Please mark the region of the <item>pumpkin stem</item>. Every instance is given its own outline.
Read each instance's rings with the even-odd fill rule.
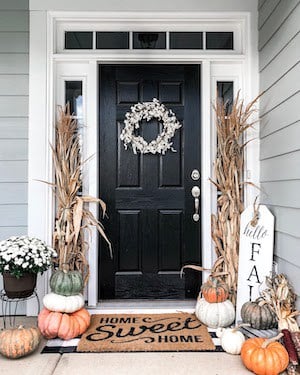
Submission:
[[[64,273],[68,273],[68,272],[70,269],[70,264],[68,263],[62,263],[62,270]]]
[[[261,348],[265,349],[270,343],[277,341],[282,337],[283,337],[283,333],[279,333],[278,335],[269,339],[266,339],[261,346]]]
[[[262,306],[266,304],[269,305],[269,303],[265,300],[263,298],[259,297],[256,301],[260,307],[261,306]]]

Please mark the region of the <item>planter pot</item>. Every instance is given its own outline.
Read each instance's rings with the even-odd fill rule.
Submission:
[[[17,278],[9,273],[3,273],[3,283],[5,292],[8,298],[14,299],[15,298],[24,298],[28,297],[32,295],[36,286],[37,274],[28,273],[24,274],[21,278]]]

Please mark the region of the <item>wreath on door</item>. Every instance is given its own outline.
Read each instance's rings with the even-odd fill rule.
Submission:
[[[154,154],[158,153],[164,155],[168,149],[175,153],[176,151],[172,146],[173,143],[171,141],[174,136],[176,130],[182,126],[177,119],[172,110],[168,109],[155,98],[150,102],[137,103],[131,107],[131,111],[126,113],[124,122],[125,126],[122,131],[120,137],[124,144],[126,151],[130,144],[135,155],[138,151],[143,154],[150,153]],[[156,139],[148,143],[142,136],[136,134],[136,130],[140,128],[140,123],[143,119],[149,122],[152,118],[156,118],[163,125],[161,133],[157,137]]]

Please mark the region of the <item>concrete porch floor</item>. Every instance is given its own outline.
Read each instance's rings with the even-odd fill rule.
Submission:
[[[243,365],[239,356],[235,356],[224,353],[207,353],[203,352],[177,353],[110,353],[96,354],[92,353],[82,354],[39,354],[46,342],[43,339],[40,346],[36,352],[27,357],[15,360],[9,360],[1,356],[0,359],[0,374],[39,375],[75,375],[79,374],[90,375],[96,374],[107,375],[146,375],[150,374],[177,375],[195,374],[199,375],[236,375],[251,374]],[[36,318],[17,317],[16,324],[21,324],[29,326],[36,324]]]

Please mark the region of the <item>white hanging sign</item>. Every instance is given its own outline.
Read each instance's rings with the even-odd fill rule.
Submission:
[[[237,301],[236,306],[236,322],[241,320],[240,314],[242,305],[248,301],[253,301],[258,298],[261,284],[264,283],[266,276],[269,276],[272,270],[273,258],[274,230],[274,217],[265,205],[259,205],[257,213],[257,221],[253,220],[255,212],[253,206],[247,207],[241,215],[240,232],[239,262],[238,275]]]

